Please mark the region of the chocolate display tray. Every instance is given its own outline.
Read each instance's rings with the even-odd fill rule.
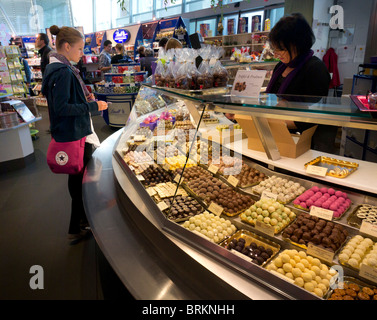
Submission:
[[[245,247],[249,245],[250,245],[251,242],[255,242],[258,246],[262,246],[266,248],[270,248],[273,252],[273,253],[270,258],[265,261],[261,266],[263,267],[264,266],[272,260],[280,250],[280,245],[276,243],[258,235],[246,230],[240,229],[242,230],[239,230],[231,236],[220,243],[220,246],[227,248],[227,246],[233,239],[237,239],[241,238],[245,239]],[[249,261],[248,256],[244,255],[244,258]],[[251,259],[250,257],[250,262],[252,263]]]
[[[353,162],[341,160],[333,158],[322,156],[316,158],[305,164],[305,168],[309,165],[314,165],[327,168],[328,170],[326,174],[326,175],[331,176],[337,178],[344,178],[346,177],[355,171],[356,171],[359,166],[359,164]]]
[[[377,112],[377,109],[370,109],[368,102],[368,100],[365,95],[351,95],[350,97],[351,99],[359,109],[360,111],[365,112]]]
[[[375,218],[376,218],[374,223],[371,224],[377,224],[377,207],[376,205],[368,204],[361,204],[363,205],[358,205],[349,216],[347,219],[348,224],[354,227],[359,228],[360,228],[362,223],[364,219],[359,217],[358,216],[360,209],[361,209],[365,206],[370,206],[376,209]]]
[[[294,220],[289,223],[283,228],[279,231],[276,231],[276,229],[274,229],[274,235],[277,235],[281,233],[292,223],[293,223]],[[256,227],[256,225],[252,222],[248,220],[241,217],[240,216],[240,220],[245,223],[254,227]],[[269,225],[263,222],[261,222],[267,226],[269,226]]]
[[[347,276],[344,276],[342,282],[348,285],[353,284],[355,284],[359,286],[360,290],[361,291],[363,287],[367,287],[375,291],[376,296],[377,294],[377,288],[374,286],[368,284],[356,278]],[[331,296],[334,292],[334,289],[330,289],[327,293],[324,298],[325,299],[327,300],[331,298]],[[359,299],[354,299],[357,300],[361,300]],[[338,280],[337,283],[338,284],[339,284]]]

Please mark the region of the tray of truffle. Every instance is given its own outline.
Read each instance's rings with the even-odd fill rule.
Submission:
[[[174,198],[164,199],[164,201],[168,207],[167,209],[163,211],[167,216],[168,219],[177,222],[181,222],[185,221],[191,217],[204,212],[204,209],[198,201],[192,197],[188,196],[187,197],[183,196],[177,196]]]
[[[235,233],[237,229],[235,225],[231,223],[231,221],[207,211],[205,212],[189,218],[190,219],[186,221],[181,225],[185,228],[193,232],[198,234],[203,237],[212,242],[219,243],[226,239],[228,237]]]
[[[377,244],[371,239],[360,235],[356,235],[349,240],[345,245],[339,254],[338,259],[341,264],[357,271],[359,271],[362,264],[369,266],[375,269],[377,268]]]
[[[305,211],[309,211],[313,205],[314,206],[328,210],[333,211],[333,220],[339,220],[352,205],[352,201],[348,197],[347,193],[331,188],[321,187],[315,186],[307,190],[293,201],[294,206]]]
[[[254,204],[240,215],[241,221],[245,222],[251,225],[256,226],[257,222],[261,222],[267,225],[272,227],[274,230],[274,234],[277,234],[287,227],[291,222],[295,220],[296,215],[290,208],[286,207],[282,204],[272,199],[262,198],[254,203]]]
[[[195,166],[193,167],[185,168],[184,170],[181,168],[177,169],[176,172],[178,174],[182,175],[182,171],[183,173],[184,183],[188,183],[187,182],[195,179],[199,179],[204,177],[207,178],[211,178],[213,177],[211,173],[205,169],[199,166]]]
[[[160,167],[156,165],[151,165],[140,174],[143,178],[142,183],[146,186],[154,186],[160,183],[169,182],[173,179],[170,173],[164,170]]]
[[[262,181],[257,185],[252,187],[252,192],[256,194],[261,195],[265,192],[272,193],[277,195],[277,200],[283,204],[287,204],[303,193],[307,189],[302,184],[293,180],[289,180],[285,178],[274,175],[267,179]]]
[[[184,188],[180,187],[178,187],[178,189],[176,184],[172,182],[168,182],[164,183],[160,183],[154,186],[149,187],[145,190],[147,191],[149,195],[153,196],[156,202],[158,203],[162,201],[162,200],[166,198],[171,198],[175,196],[173,195],[180,196],[188,196],[188,194]]]
[[[215,177],[201,177],[187,182],[186,185],[191,192],[203,201],[210,211],[216,211],[217,215],[223,213],[228,216],[235,216],[241,213],[251,206],[255,202],[250,195],[245,194],[239,191],[236,191],[228,185]]]
[[[337,288],[333,289],[330,289],[326,296],[326,300],[377,300],[377,288],[373,286],[369,285],[358,279],[352,277],[344,276],[341,282],[336,282]]]
[[[351,215],[347,218],[348,224],[354,227],[360,228],[363,221],[365,221],[371,224],[376,225],[377,225],[377,206],[370,204],[361,204],[355,208]]]
[[[298,251],[295,249],[285,249],[269,263],[267,264],[266,269],[278,276],[279,276],[321,298],[325,297],[330,288],[330,280],[337,275],[333,269],[329,268],[327,264],[322,263],[319,259],[306,254],[306,251]]]
[[[266,265],[280,250],[280,245],[271,241],[246,230],[238,230],[235,234],[223,241],[220,245],[226,248],[238,256],[246,260],[262,266]]]
[[[331,176],[337,178],[344,178],[346,177],[355,171],[356,171],[359,165],[358,163],[351,162],[323,156],[320,156],[305,164],[305,167],[312,165],[328,168],[326,175]]]
[[[313,216],[307,213],[301,213],[294,222],[283,231],[282,236],[283,239],[290,242],[295,245],[306,250],[309,243],[313,243],[314,245],[325,249],[332,252],[337,253],[338,251],[348,238],[348,232],[342,225]]]

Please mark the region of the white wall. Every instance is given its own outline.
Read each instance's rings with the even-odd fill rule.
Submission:
[[[372,8],[373,0],[364,0],[360,1],[354,0],[342,0],[337,3],[342,6],[344,10],[344,19],[345,29],[349,26],[354,26],[355,30],[353,39],[352,43],[348,44],[346,48],[352,48],[353,46],[366,45],[368,33],[370,17],[371,12]],[[353,60],[345,63],[338,63],[339,73],[341,82],[343,83],[344,78],[352,78],[358,71],[358,66],[363,63],[356,62],[356,64]],[[335,49],[340,47],[338,37],[330,40],[330,46]]]

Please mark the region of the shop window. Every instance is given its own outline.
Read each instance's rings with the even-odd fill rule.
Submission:
[[[215,18],[211,18],[213,19],[197,20],[196,28],[196,32],[199,32],[203,37],[207,37],[216,36],[216,31],[217,27],[216,22],[217,19]]]
[[[96,0],[95,3],[96,7],[95,8],[95,19],[96,25],[95,27],[96,31],[111,29],[111,16],[112,12],[111,7],[111,0]]]
[[[211,0],[186,0],[185,3],[185,12],[193,12],[199,10],[206,9],[211,7]]]
[[[223,30],[223,35],[228,35],[237,34],[238,26],[238,14],[233,15],[225,16],[224,17],[223,22],[224,32]]]
[[[164,0],[156,0],[156,18],[160,18],[159,19],[172,16],[175,15],[177,16],[181,15],[182,11],[182,0],[177,0],[173,3],[170,2],[165,5]]]
[[[71,1],[72,14],[73,18],[73,22],[74,26],[82,26],[84,30],[84,33],[88,34],[93,32],[93,1],[91,0],[82,0],[80,1]],[[87,14],[82,14],[84,12]]]
[[[284,7],[280,7],[280,8],[271,9],[270,12],[270,16],[271,30],[275,25],[284,15]]]
[[[248,33],[253,32],[260,31],[264,31],[264,11],[253,11],[251,12],[243,13],[239,16],[246,19]]]
[[[131,5],[131,1],[125,1],[124,5],[124,9],[123,11],[120,5],[119,6],[118,0],[112,0],[112,28],[119,28],[131,23],[130,16]]]

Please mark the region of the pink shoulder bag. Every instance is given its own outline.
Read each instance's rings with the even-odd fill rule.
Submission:
[[[82,173],[84,166],[84,156],[85,144],[86,136],[81,139],[76,141],[66,142],[57,142],[52,138],[48,148],[47,155],[47,161],[48,165],[53,173],[60,174],[73,174],[71,175]]]

